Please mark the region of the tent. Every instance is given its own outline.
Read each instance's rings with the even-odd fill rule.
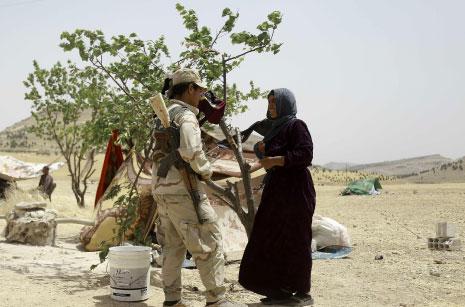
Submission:
[[[85,250],[90,251],[95,251],[99,250],[106,244],[111,246],[116,245],[115,236],[118,230],[117,218],[123,214],[122,210],[114,207],[114,202],[120,196],[129,193],[129,187],[135,180],[139,168],[135,154],[131,153],[122,164],[104,193],[97,203],[94,212],[95,225],[91,226],[85,226],[81,229],[80,236],[80,240]],[[131,240],[134,229],[139,226],[145,227],[156,213],[156,205],[151,195],[151,175],[143,171],[138,178],[138,182],[136,189],[139,196],[138,218],[126,234],[126,239]],[[118,184],[121,188],[115,196],[107,199],[105,196]],[[101,178],[102,181],[107,178]]]
[[[113,207],[114,200],[123,194],[128,192],[128,189],[121,189],[116,197],[106,200],[105,195],[116,185],[125,186],[134,182],[139,168],[139,161],[133,152],[123,163],[103,196],[99,200],[95,209],[95,224],[92,226],[84,226],[81,231],[80,236],[80,240],[85,250],[90,251],[95,251],[99,250],[103,247],[102,243],[113,245],[117,243],[114,239],[119,227],[116,221],[117,217],[123,213],[118,209]],[[217,197],[213,195],[213,191],[207,188],[207,194],[213,208],[217,214],[219,223],[223,233],[223,246],[226,254],[233,255],[244,250],[247,241],[247,236],[245,230],[236,213],[220,201]],[[136,186],[140,201],[138,212],[139,218],[130,229],[134,229],[139,226],[149,227],[150,221],[156,218],[156,204],[153,199],[151,193],[151,175],[143,171],[140,176]],[[264,175],[264,171],[260,170],[253,173],[251,177],[254,191],[254,196],[259,199],[260,192],[258,188]],[[220,179],[215,182],[225,187],[227,185],[226,180],[237,181],[241,179],[227,176],[227,179]],[[223,173],[218,173],[218,169],[226,169],[234,173],[238,171],[233,169],[228,165],[221,165],[215,171],[215,175],[226,175]],[[131,240],[133,234],[131,230],[126,235],[126,240]],[[146,232],[151,230],[146,228]]]
[[[115,246],[115,234],[118,230],[117,218],[122,215],[121,211],[113,206],[115,200],[129,190],[121,189],[117,195],[110,200],[105,197],[115,185],[126,186],[133,183],[143,162],[141,158],[134,152],[130,153],[120,166],[116,156],[119,154],[114,145],[115,135],[108,143],[105,160],[101,174],[99,186],[96,197],[95,216],[95,225],[83,227],[80,234],[80,240],[85,250],[90,251],[99,250],[103,247],[102,243]],[[207,195],[213,208],[217,214],[219,223],[223,233],[223,245],[226,255],[233,255],[243,251],[248,240],[245,230],[236,213],[215,196],[210,188],[206,187]],[[217,140],[221,139],[221,135],[210,136],[204,131],[203,137],[206,142],[207,152],[213,171],[213,180],[222,187],[227,187],[227,181],[236,182],[241,180],[241,173],[232,150],[217,145]],[[145,231],[150,232],[151,221],[157,218],[156,205],[151,194],[151,161],[144,166],[136,186],[140,201],[138,212],[139,219],[132,225],[131,229],[141,226],[145,227]],[[258,203],[261,193],[260,187],[265,173],[254,154],[244,147],[244,157],[251,167],[251,178],[253,194]],[[126,235],[126,240],[131,240],[133,235],[131,230]],[[115,166],[119,167],[114,177],[110,178]],[[239,191],[241,198],[245,197],[240,184]]]
[[[341,195],[375,195],[380,194],[380,189],[382,189],[382,187],[380,183],[379,178],[373,178],[369,179],[363,179],[351,182],[341,193]]]
[[[119,229],[115,219],[122,213],[113,207],[114,198],[106,200],[105,196],[116,184],[123,185],[129,183],[133,183],[143,161],[135,153],[131,153],[121,165],[102,197],[98,199],[94,226],[85,226],[81,231],[80,239],[85,249],[89,251],[101,250],[103,241],[111,245],[117,244],[114,240],[114,234]],[[207,195],[213,208],[217,214],[223,239],[223,247],[226,259],[231,261],[240,259],[248,241],[245,230],[236,213],[215,196],[215,192],[206,187]],[[311,230],[314,234],[315,249],[319,249],[331,247],[338,253],[317,251],[313,254],[315,259],[321,259],[340,258],[346,256],[351,251],[350,242],[346,228],[333,220],[315,215]],[[217,145],[218,141],[222,139],[221,135],[206,134],[202,137],[206,140],[207,155],[212,164],[213,174],[212,180],[219,185],[227,188],[228,183],[234,183],[242,180],[239,166],[231,150]],[[139,218],[132,227],[133,229],[139,225],[151,225],[150,221],[156,219],[156,204],[151,195],[151,170],[148,165],[144,165],[136,187],[140,198],[138,213]],[[251,167],[251,184],[256,207],[258,207],[262,191],[262,183],[265,172],[260,166],[254,154],[250,152],[252,146],[243,146],[244,157]],[[239,192],[241,199],[246,199],[242,184],[239,184]],[[103,169],[101,180],[108,180],[108,176],[103,175],[107,172]],[[107,150],[107,154],[114,155],[114,150]],[[129,232],[126,239],[130,240],[133,233]],[[127,193],[127,189],[121,189],[120,194]],[[145,231],[152,231],[146,226]],[[109,157],[108,161],[116,160]]]

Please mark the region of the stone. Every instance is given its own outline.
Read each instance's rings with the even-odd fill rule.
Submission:
[[[440,273],[436,270],[432,269],[431,271],[430,269],[430,274],[431,276],[440,277]]]
[[[42,209],[46,208],[47,204],[46,202],[22,202],[20,203],[15,205],[15,209],[21,210]]]
[[[27,206],[25,203],[21,203],[16,206],[14,210],[7,215],[7,224],[5,230],[5,237],[7,242],[14,242],[41,246],[50,245],[55,245],[56,229],[56,220],[57,215],[56,211],[43,208],[40,204],[34,203],[29,203]]]
[[[377,260],[383,260],[384,259],[383,255],[376,255],[374,259]]]

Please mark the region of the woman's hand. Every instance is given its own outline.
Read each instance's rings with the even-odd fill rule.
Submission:
[[[267,170],[270,169],[275,166],[284,166],[284,156],[276,156],[274,157],[266,157],[260,160],[260,164],[263,165],[261,166]]]
[[[261,141],[255,144],[253,149],[255,154],[259,159],[263,159],[265,154],[265,143]]]

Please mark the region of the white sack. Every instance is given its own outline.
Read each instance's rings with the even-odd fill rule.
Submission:
[[[315,214],[313,217],[312,226],[312,241],[314,240],[316,243],[316,249],[318,250],[330,246],[337,246],[350,247],[350,238],[346,227],[332,219],[327,217],[323,217]]]

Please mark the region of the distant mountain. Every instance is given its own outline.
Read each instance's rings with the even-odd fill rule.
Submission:
[[[54,148],[54,144],[50,141],[45,141],[38,138],[28,130],[33,124],[35,119],[31,116],[12,125],[0,132],[0,151],[14,151],[35,152],[40,151],[47,148],[50,149]]]
[[[434,174],[433,170],[434,168],[436,173],[440,173],[442,166],[442,171],[451,170],[453,176],[460,176],[459,172],[461,163],[453,166],[454,160],[437,154],[433,155],[397,160],[366,164],[357,164],[346,162],[331,162],[322,166],[323,168],[338,171],[357,171],[365,173],[372,173],[390,176],[412,177],[416,174],[424,174],[429,171]],[[54,153],[58,152],[57,146],[53,141],[39,138],[28,130],[34,123],[32,116],[20,121],[0,132],[0,151],[34,152],[43,153]],[[85,112],[79,121],[90,119],[90,113]],[[253,145],[255,139],[249,144],[244,144],[245,147]],[[458,161],[464,161],[465,157],[457,160]],[[446,178],[449,175],[443,174]]]
[[[350,167],[349,170],[357,171],[361,171],[369,173],[375,173],[392,176],[400,176],[419,173],[423,171],[426,171],[436,167],[440,167],[441,165],[449,163],[453,161],[452,159],[436,154],[434,155],[424,156],[405,159],[375,163],[365,164],[361,164]]]
[[[416,174],[442,165],[448,163],[452,162],[452,159],[444,157],[438,154],[397,160],[387,161],[365,164],[358,164],[346,162],[331,162],[323,165],[323,167],[331,170],[348,171],[361,171],[367,173],[373,173],[391,176],[400,176]]]
[[[358,164],[346,162],[330,162],[328,163],[323,165],[323,167],[332,170],[345,170],[355,166]]]
[[[465,182],[465,157],[449,162],[448,162],[441,165],[428,170],[422,171],[416,174],[412,175],[408,175],[402,176],[401,182],[403,181],[417,183],[432,183],[455,182]]]
[[[8,127],[0,132],[0,151],[19,152],[23,152],[52,153],[58,152],[58,146],[51,140],[39,138],[28,130],[35,122],[34,118],[31,116]],[[89,119],[91,115],[90,111],[85,111],[78,122],[81,122]]]

